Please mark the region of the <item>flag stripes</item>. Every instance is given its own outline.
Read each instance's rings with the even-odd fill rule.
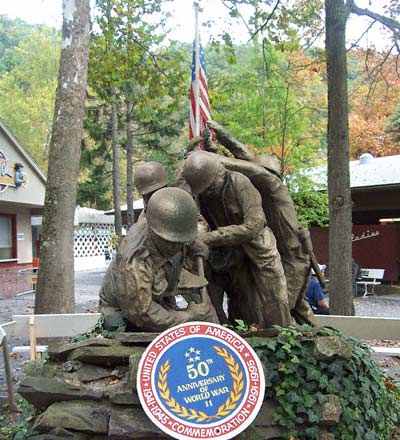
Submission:
[[[211,120],[209,99],[208,92],[208,88],[204,55],[204,53],[201,45],[199,42],[199,65],[196,69],[196,53],[195,43],[193,44],[192,65],[192,69],[190,93],[190,106],[189,129],[189,140],[202,132],[206,126],[206,121]],[[200,114],[198,132],[196,129],[196,119],[197,101],[199,105]],[[198,75],[198,79],[196,74],[197,69]],[[197,79],[198,81],[198,89],[197,86]]]

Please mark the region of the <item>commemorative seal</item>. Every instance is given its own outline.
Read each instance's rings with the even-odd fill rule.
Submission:
[[[236,436],[252,423],[262,405],[265,387],[264,373],[257,355],[247,342],[231,330],[216,324],[201,322],[189,322],[169,329],[158,336],[147,348],[140,361],[137,377],[137,388],[142,407],[153,423],[170,436],[180,440],[211,439],[229,439]]]

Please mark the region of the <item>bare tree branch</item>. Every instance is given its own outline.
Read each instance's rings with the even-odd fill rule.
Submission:
[[[376,22],[376,20],[374,20],[361,35],[349,48],[350,49],[347,49],[346,53],[350,52],[353,48],[357,46],[361,39],[366,35]]]
[[[261,31],[265,30],[264,29],[268,24],[273,15],[278,7],[280,3],[280,0],[277,0],[271,12],[264,23],[252,34],[250,38],[247,42],[248,43]]]
[[[347,0],[347,5],[350,9],[351,12],[357,15],[362,16],[367,16],[380,23],[390,30],[391,30],[395,38],[396,39],[400,39],[400,23],[392,18],[376,13],[368,9],[360,8],[355,4],[354,0]]]
[[[251,30],[247,22],[241,13],[236,9],[236,12],[238,16],[241,20],[247,29],[248,32],[251,33]],[[227,4],[227,2],[223,0],[221,0],[221,2],[223,5],[224,6],[231,11],[234,11],[234,7]]]

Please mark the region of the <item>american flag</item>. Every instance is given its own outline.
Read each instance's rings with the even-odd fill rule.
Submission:
[[[206,126],[205,123],[211,118],[210,111],[210,106],[208,92],[204,54],[201,44],[199,42],[199,64],[198,69],[199,77],[198,75],[199,80],[197,83],[196,70],[196,52],[195,43],[193,44],[192,67],[190,95],[190,110],[189,133],[189,139],[191,139],[195,136],[201,134]],[[196,130],[196,121],[197,109],[200,109],[200,116],[198,120],[199,124],[199,131]]]

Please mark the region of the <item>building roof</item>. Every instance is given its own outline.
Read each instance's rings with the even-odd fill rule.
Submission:
[[[142,197],[141,199],[135,200],[133,203],[133,209],[134,211],[138,211],[143,210],[144,206]],[[115,214],[114,209],[106,211],[105,210],[105,214],[108,215],[113,215]],[[126,204],[120,206],[121,212],[126,212],[127,210],[127,206]]]
[[[350,185],[352,189],[362,188],[393,186],[400,186],[400,155],[380,157],[375,158],[370,153],[364,153],[358,160],[350,161],[349,165],[350,169]],[[312,168],[310,172],[312,180],[319,184],[327,185],[327,165]]]
[[[96,224],[114,224],[114,217],[104,214],[106,212],[86,207],[81,207],[78,205],[75,209],[74,221],[74,225],[85,223]]]
[[[2,119],[0,119],[0,127],[18,151],[31,166],[37,174],[44,184],[46,184],[46,177],[42,170],[41,170],[39,166],[30,155],[22,146],[18,140],[13,134],[8,127],[7,127]]]

